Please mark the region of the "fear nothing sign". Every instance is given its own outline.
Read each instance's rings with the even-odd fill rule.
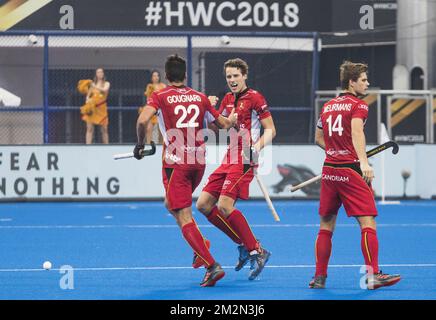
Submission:
[[[118,176],[114,175],[114,171],[92,160],[90,156],[87,160],[86,153],[81,152],[85,157],[79,160],[76,148],[62,147],[53,148],[33,147],[4,147],[0,153],[0,197],[4,198],[25,197],[53,197],[64,196],[79,197],[102,196],[116,196],[120,191],[120,180]]]

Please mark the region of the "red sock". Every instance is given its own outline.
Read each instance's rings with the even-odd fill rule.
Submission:
[[[194,221],[182,226],[182,233],[185,239],[189,244],[195,253],[204,261],[206,266],[209,267],[215,263],[214,259],[207,248],[203,237]]]
[[[227,221],[233,229],[238,234],[244,245],[249,252],[259,249],[259,245],[244,216],[238,209],[234,209],[230,215],[228,216]]]
[[[242,244],[242,242],[237,233],[230,227],[229,223],[225,217],[224,218],[215,205],[210,214],[207,218],[210,222],[222,231],[237,244]]]
[[[327,269],[332,247],[332,232],[324,229],[320,229],[317,237],[315,245],[316,267],[316,271],[315,276],[327,276]]]
[[[376,230],[369,228],[363,228],[361,231],[361,247],[368,273],[379,273],[378,258],[378,242]]]

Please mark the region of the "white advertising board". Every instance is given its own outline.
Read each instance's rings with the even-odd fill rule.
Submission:
[[[161,173],[161,156],[162,148],[158,146],[156,154],[139,161],[135,159],[113,160],[113,154],[131,152],[133,146],[86,146],[82,145],[68,146],[47,146],[43,145],[27,146],[0,146],[0,200],[29,199],[77,199],[162,198],[164,194]],[[288,198],[297,197],[316,196],[319,191],[319,184],[313,186],[308,190],[291,193],[287,190],[290,184],[296,184],[320,173],[324,157],[323,151],[314,145],[284,145],[269,147],[261,158],[262,166],[259,171],[259,175],[268,189],[271,197]],[[393,156],[389,150],[384,153],[385,196],[402,196],[404,191],[404,182],[401,171],[408,170],[411,177],[407,180],[406,191],[408,196],[419,196],[423,198],[430,198],[436,194],[436,145],[417,145],[413,146],[400,146],[400,152]],[[208,146],[207,167],[201,184],[194,193],[197,197],[208,176],[219,164],[225,152],[226,146]],[[373,185],[376,195],[381,196],[382,180],[382,156],[378,154],[369,160],[375,169],[375,179]],[[262,197],[262,192],[254,180],[250,187],[250,197]]]

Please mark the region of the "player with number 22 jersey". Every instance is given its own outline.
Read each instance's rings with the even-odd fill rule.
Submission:
[[[141,159],[147,125],[154,115],[159,112],[160,129],[164,138],[162,176],[165,189],[165,205],[170,213],[175,217],[185,239],[202,262],[207,268],[206,273],[200,285],[204,287],[214,286],[216,282],[224,276],[225,272],[211,254],[199,229],[192,216],[192,194],[202,179],[205,167],[204,157],[205,149],[202,133],[205,118],[208,118],[222,128],[230,128],[236,122],[236,118],[231,114],[233,121],[220,115],[211,105],[207,97],[201,93],[185,86],[186,74],[186,61],[176,54],[167,58],[165,65],[166,78],[169,82],[169,87],[153,93],[137,120],[137,143],[133,152],[136,159]]]

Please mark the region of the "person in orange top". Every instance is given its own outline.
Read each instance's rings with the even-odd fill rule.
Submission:
[[[156,70],[152,70],[151,76],[150,83],[148,84],[144,93],[147,99],[151,96],[153,92],[161,90],[167,86],[161,82],[160,73]],[[158,118],[155,114],[148,124],[146,134],[146,143],[149,144],[152,140],[154,131],[158,136],[159,143],[162,143],[162,137],[158,129]],[[143,108],[142,106],[138,111],[139,115]]]
[[[108,121],[107,98],[111,84],[106,80],[103,68],[97,68],[94,79],[90,85],[86,99],[86,103],[82,108],[82,118],[86,123],[87,127],[86,132],[86,144],[90,144],[93,142],[94,128],[95,125],[99,125],[101,129],[102,141],[105,145],[109,143],[108,127],[109,119]]]

